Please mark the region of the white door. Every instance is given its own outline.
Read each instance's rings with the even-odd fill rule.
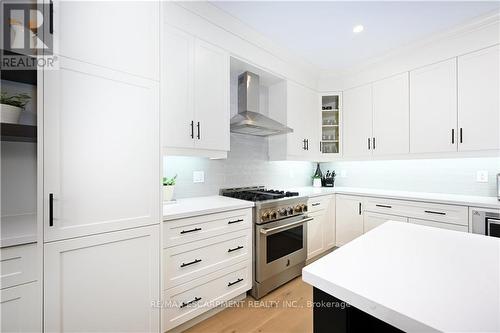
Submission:
[[[68,58],[155,80],[159,80],[159,28],[160,2],[155,1],[66,1],[54,0],[53,15],[53,33],[56,53]]]
[[[324,226],[323,230],[324,234],[324,243],[325,249],[329,249],[335,246],[335,230],[336,224],[335,215],[336,213],[335,196],[332,196],[329,200],[329,204],[326,217],[324,222]]]
[[[364,228],[364,233],[368,232],[369,230],[373,229],[382,224],[390,220],[393,221],[404,222],[408,222],[408,219],[405,217],[377,213],[371,212],[364,212],[363,220]]]
[[[409,218],[408,222],[410,223],[433,227],[444,229],[457,231],[468,232],[468,226],[459,225],[446,223],[427,220],[419,219]]]
[[[301,122],[306,125],[306,133],[305,134],[307,142],[306,143],[306,153],[307,159],[312,161],[316,160],[321,154],[320,144],[321,134],[321,126],[320,111],[321,107],[318,101],[318,96],[316,92],[312,90],[307,88],[303,88],[306,100],[306,107],[304,111],[304,116],[307,121]]]
[[[50,241],[146,225],[159,223],[160,186],[158,82],[142,79],[119,72],[104,69],[79,62],[61,58],[59,70],[44,71],[44,240]]]
[[[38,282],[30,282],[32,283],[22,284],[17,286],[4,289],[0,291],[0,306],[1,318],[0,323],[1,332],[41,332],[41,310],[40,287]]]
[[[372,85],[365,85],[363,86],[344,91],[343,96],[343,152],[345,157],[362,157],[370,155],[373,147],[372,140]]]
[[[500,87],[500,46],[496,46],[462,56],[458,58],[458,115],[459,151],[487,150],[495,150],[500,148],[500,101],[499,97]]]
[[[162,147],[188,148],[193,148],[194,144],[195,127],[194,118],[194,98],[193,94],[194,82],[194,37],[174,28],[165,25],[164,34],[164,38],[162,44],[163,51],[162,60],[161,93],[162,131]]]
[[[194,66],[195,80],[194,93],[195,99],[194,103],[195,113],[195,144],[196,148],[212,150],[226,151],[230,151],[230,134],[229,123],[230,119],[229,100],[229,55],[224,51],[212,45],[196,39],[195,44],[195,68]]]
[[[373,83],[373,155],[406,154],[409,152],[409,73],[403,73],[384,80]]]
[[[305,88],[291,81],[287,81],[287,87],[286,91],[287,97],[287,125],[293,129],[293,132],[286,135],[287,139],[287,155],[291,156],[304,157],[307,155],[306,147],[306,143],[308,131],[308,126],[310,126],[309,119],[306,118],[306,114],[311,114],[315,111],[309,110],[310,106],[308,103],[307,93]]]
[[[159,332],[159,308],[153,305],[160,298],[159,241],[159,226],[144,227],[54,242],[44,245],[44,325],[47,332]]]
[[[451,59],[410,72],[410,153],[418,153],[450,152],[457,150],[457,79],[456,58]]]
[[[309,259],[314,257],[324,251],[324,247],[323,234],[324,234],[323,227],[325,223],[325,219],[327,218],[327,210],[322,210],[307,214],[309,217],[313,217],[312,221],[308,222],[307,227],[307,258]]]
[[[336,242],[337,246],[341,246],[363,234],[363,215],[362,209],[363,202],[361,197],[341,195],[336,195]]]

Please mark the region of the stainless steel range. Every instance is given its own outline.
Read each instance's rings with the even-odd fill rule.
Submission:
[[[313,220],[307,216],[307,197],[302,197],[296,192],[291,192],[267,190],[263,187],[249,187],[243,188],[221,189],[221,195],[255,202],[253,218],[254,222],[254,230],[253,241],[254,245],[253,258],[254,263],[252,296],[257,299],[262,297],[274,289],[300,275],[305,263],[307,255],[307,222]]]

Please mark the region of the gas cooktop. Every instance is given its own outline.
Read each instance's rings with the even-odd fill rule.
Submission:
[[[224,196],[255,202],[265,201],[299,196],[299,192],[292,192],[288,191],[276,190],[271,189],[269,190],[264,187],[248,187],[244,188],[237,188],[225,189],[220,192]]]

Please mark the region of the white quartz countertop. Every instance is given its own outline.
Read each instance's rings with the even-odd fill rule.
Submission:
[[[312,197],[337,193],[342,194],[366,196],[375,197],[406,200],[421,201],[448,204],[499,209],[500,209],[500,201],[495,197],[474,196],[451,194],[435,193],[417,192],[390,190],[375,189],[348,187],[319,188],[309,187],[300,187],[289,189],[288,190],[298,191],[302,195]]]
[[[36,236],[37,227],[35,214],[24,214],[26,215],[6,216],[2,216],[0,235],[1,235],[0,243],[0,247],[5,247],[26,244],[36,242],[37,237]]]
[[[179,199],[174,203],[163,204],[163,220],[165,221],[201,215],[227,211],[246,208],[250,208],[254,206],[253,202],[231,198],[217,195],[218,196],[209,196],[181,199]]]
[[[434,331],[459,332],[500,332],[500,239],[496,238],[405,223],[388,221],[322,258],[305,267],[302,280],[404,331],[411,332]]]

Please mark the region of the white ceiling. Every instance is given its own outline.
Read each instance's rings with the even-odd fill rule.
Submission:
[[[374,57],[381,56],[391,50],[419,40],[434,34],[454,27],[479,16],[500,8],[500,1],[480,2],[454,2],[450,1],[442,2],[425,1],[419,2],[381,2],[375,1],[359,2],[273,1],[212,1],[214,5],[227,12],[273,41],[287,48],[300,57],[319,68],[333,71],[346,69]],[[359,24],[364,25],[364,31],[358,34],[352,32],[353,27]]]

